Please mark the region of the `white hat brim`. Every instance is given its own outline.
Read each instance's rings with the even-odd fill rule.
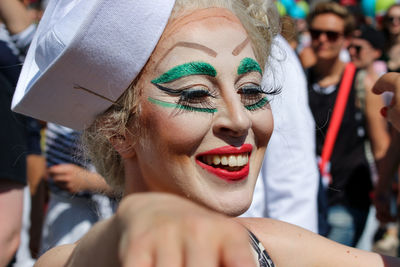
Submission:
[[[49,4],[36,33],[29,50],[17,85],[12,104],[12,110],[39,119],[56,123],[78,130],[84,129],[92,123],[96,116],[112,105],[127,88],[144,66],[155,47],[166,25],[174,4],[174,0],[91,0],[90,10],[69,43],[60,42],[62,52],[42,70],[39,67],[35,53],[43,32],[52,31],[57,23],[62,23],[62,20],[52,24],[54,14],[57,10],[57,0],[52,0]],[[76,87],[86,88],[94,93],[89,93]]]

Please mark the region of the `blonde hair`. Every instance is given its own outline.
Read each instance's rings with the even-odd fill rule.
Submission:
[[[117,140],[129,136],[135,142],[145,135],[145,127],[141,127],[139,98],[141,91],[135,89],[138,80],[141,75],[139,74],[129,87],[113,106],[97,117],[93,124],[84,132],[83,137],[84,149],[94,165],[96,169],[117,192],[122,193],[124,185],[124,167],[122,158],[110,143],[111,139]],[[266,64],[270,51],[272,41],[274,37],[279,31],[279,15],[271,1],[253,0],[233,0],[229,1],[223,0],[176,0],[174,8],[170,17],[170,21],[178,17],[187,12],[202,8],[217,7],[226,8],[234,13],[240,20],[250,37],[255,55],[262,67]]]

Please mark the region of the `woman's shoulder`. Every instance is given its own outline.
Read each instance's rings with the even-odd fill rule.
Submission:
[[[51,249],[41,256],[35,264],[34,267],[45,267],[49,266],[56,267],[60,266],[61,267],[66,266],[67,262],[73,251],[76,245],[74,244],[69,244],[67,245],[62,245],[55,247]]]

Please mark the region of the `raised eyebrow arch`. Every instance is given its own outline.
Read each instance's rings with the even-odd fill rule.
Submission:
[[[250,40],[248,36],[246,39],[237,46],[236,46],[232,52],[232,55],[236,56],[239,55],[249,42]]]
[[[190,62],[179,65],[172,68],[158,77],[152,80],[151,83],[155,84],[162,83],[166,83],[171,82],[180,78],[192,75],[207,75],[212,77],[216,77],[217,73],[214,67],[208,63],[199,61],[193,61],[195,62]]]
[[[182,42],[178,42],[166,51],[165,53],[158,62],[161,62],[174,48],[179,47],[183,47],[195,49],[205,52],[208,55],[215,58],[216,56],[217,58],[217,52],[210,48],[206,46],[196,43],[191,42],[187,42],[181,41]]]

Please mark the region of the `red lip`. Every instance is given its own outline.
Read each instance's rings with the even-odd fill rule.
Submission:
[[[246,153],[246,152],[250,153],[252,150],[253,146],[250,144],[244,144],[240,147],[229,146],[225,146],[207,151],[198,155],[197,157],[199,157],[205,155],[214,154],[212,155],[219,154],[235,154]]]
[[[216,168],[212,166],[206,164],[200,161],[198,158],[204,155],[229,154],[238,154],[242,153],[251,152],[253,146],[250,144],[245,144],[240,147],[226,146],[218,148],[199,154],[196,159],[196,163],[204,169],[222,179],[228,181],[238,181],[243,180],[248,177],[249,171],[249,162],[241,169],[237,171],[229,171],[225,169],[220,168]]]

